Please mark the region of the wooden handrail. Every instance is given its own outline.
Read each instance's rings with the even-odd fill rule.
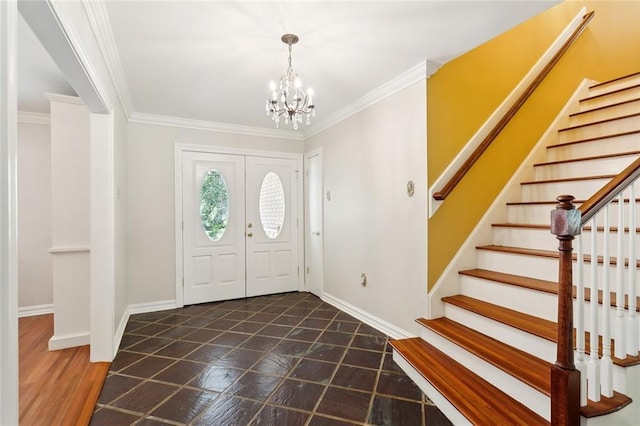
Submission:
[[[611,201],[623,189],[640,177],[640,156],[619,174],[610,181],[580,206],[579,209],[581,212],[581,223],[585,224],[602,208]]]
[[[489,146],[506,126],[509,122],[562,56],[575,41],[584,30],[596,12],[592,11],[584,15],[583,20],[535,78],[488,134],[474,151],[465,161],[448,182],[443,186],[442,190],[434,193],[433,198],[440,201],[444,200],[453,190]]]
[[[580,425],[580,373],[575,368],[573,356],[574,340],[573,320],[572,239],[580,233],[583,226],[588,221],[627,187],[640,177],[640,156],[586,201],[576,210],[573,204],[574,197],[570,195],[562,195],[557,198],[558,204],[556,208],[551,214],[551,231],[559,241],[558,316],[557,324],[558,332],[557,360],[552,368],[551,379],[551,424]],[[630,194],[631,202],[635,202],[635,194]]]

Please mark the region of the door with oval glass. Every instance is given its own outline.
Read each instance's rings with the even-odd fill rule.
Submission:
[[[196,152],[183,152],[182,160],[183,260],[183,287],[184,305],[298,290],[298,276],[297,160]]]

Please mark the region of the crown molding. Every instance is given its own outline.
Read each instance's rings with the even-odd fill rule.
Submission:
[[[428,78],[435,73],[438,69],[444,65],[444,63],[431,60],[427,60],[426,63],[426,74],[427,78]]]
[[[82,3],[91,28],[106,65],[110,78],[116,92],[119,101],[126,117],[130,117],[134,112],[134,107],[121,63],[119,54],[110,24],[108,15],[104,1],[100,0],[83,0]]]
[[[45,93],[44,96],[48,98],[50,101],[54,101],[66,103],[84,105],[84,104],[81,98],[77,96],[73,96],[57,94],[53,93]]]
[[[304,141],[305,137],[300,133],[290,130],[269,129],[206,121],[167,116],[133,112],[129,118],[130,122],[146,124],[160,125],[174,127],[178,127],[199,130],[215,131],[215,132],[239,134],[253,136],[297,140]]]
[[[17,118],[18,123],[28,124],[45,125],[50,125],[51,123],[50,114],[32,112],[18,111]]]
[[[305,138],[309,138],[333,126],[355,114],[393,95],[417,82],[427,78],[427,60],[422,62],[372,91],[343,108],[332,114],[323,120],[319,121],[317,125],[311,127],[310,131],[304,134]]]

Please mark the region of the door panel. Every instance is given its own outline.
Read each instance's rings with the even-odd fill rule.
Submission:
[[[184,152],[183,157],[183,202],[184,304],[190,304],[245,297],[245,247],[244,224],[244,158],[240,156],[189,152]],[[226,227],[224,217],[225,203],[220,201],[226,199]],[[216,194],[206,193],[208,189]],[[214,203],[210,200],[219,201],[211,208]]]
[[[284,159],[253,157],[246,157],[246,195],[247,275],[247,297],[252,296],[298,290],[298,268],[297,161],[293,159]]]

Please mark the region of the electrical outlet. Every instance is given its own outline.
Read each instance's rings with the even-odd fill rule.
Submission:
[[[367,283],[367,277],[365,273],[361,273],[360,279],[360,283],[362,287],[366,287]]]

